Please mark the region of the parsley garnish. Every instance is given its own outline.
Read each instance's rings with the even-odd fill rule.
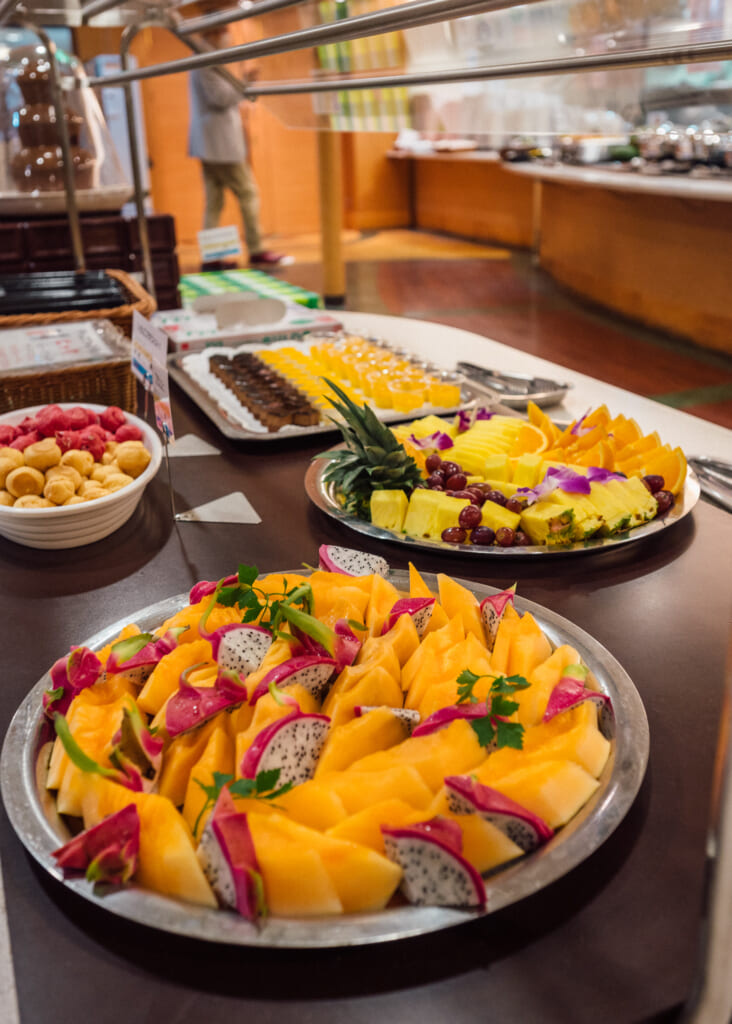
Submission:
[[[520,707],[516,701],[508,699],[518,691],[528,688],[530,684],[522,675],[497,676],[491,684],[489,696],[486,701],[487,712],[485,716],[471,720],[470,724],[477,736],[481,746],[488,747],[492,745],[496,748],[507,747],[522,749],[524,728],[520,723],[505,721]],[[478,699],[474,692],[475,685],[483,677],[466,668],[457,678],[458,688],[458,704],[477,704]]]
[[[270,770],[259,772],[254,779],[243,778],[233,782],[234,776],[230,774],[218,772],[213,772],[213,784],[207,785],[198,779],[194,780],[204,792],[206,796],[206,800],[199,813],[193,828],[193,833],[196,837],[201,819],[207,810],[215,804],[222,789],[227,786],[233,796],[272,801],[290,791],[293,787],[293,783],[289,781],[276,789],[281,770],[277,768]]]

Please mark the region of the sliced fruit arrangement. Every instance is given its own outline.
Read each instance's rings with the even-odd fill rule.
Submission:
[[[573,647],[553,647],[532,615],[515,610],[513,589],[478,601],[468,588],[441,574],[434,594],[413,565],[407,591],[396,590],[383,560],[345,548],[322,547],[319,568],[307,576],[281,573],[261,577],[247,565],[223,580],[197,583],[187,604],[150,634],[128,625],[118,639],[99,652],[77,647],[54,665],[43,712],[55,724],[56,738],[48,750],[45,786],[55,794],[56,808],[81,830],[53,855],[62,871],[114,886],[132,883],[184,901],[237,912],[254,923],[266,913],[289,917],[376,912],[400,899],[417,904],[482,907],[487,901],[484,877],[549,841],[597,792],[614,740],[613,709]]]
[[[346,422],[341,429],[347,447],[320,456],[329,460],[322,480],[333,485],[343,509],[386,530],[416,538],[459,544],[508,547],[532,545],[559,547],[620,534],[668,512],[683,487],[687,465],[680,448],[671,453],[649,446],[645,454],[627,454],[657,441],[656,435],[626,442],[634,433],[633,421],[618,417],[612,421],[604,407],[591,413],[561,433],[537,406],[530,407],[530,422],[481,410],[459,414],[452,423],[432,415],[392,429],[379,422],[368,407],[359,407],[335,385],[330,385],[338,398],[330,401]],[[602,460],[597,461],[596,431],[604,431]],[[609,428],[618,429],[619,441]],[[556,459],[557,450],[568,458]],[[655,470],[665,469],[669,478]],[[587,437],[590,447],[581,447]]]

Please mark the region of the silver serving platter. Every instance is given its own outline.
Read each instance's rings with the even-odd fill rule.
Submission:
[[[182,352],[168,356],[168,370],[171,377],[205,414],[224,436],[234,440],[262,443],[267,443],[317,435],[337,433],[339,428],[336,423],[322,423],[311,426],[300,426],[288,424],[276,431],[256,430],[248,428],[210,394],[204,388],[183,366],[183,361],[192,353]],[[374,408],[377,417],[384,423],[394,424],[419,418],[431,414],[439,416],[450,416],[462,409],[471,409],[480,400],[480,405],[501,412],[499,396],[482,388],[463,378],[461,382],[461,400],[456,406],[438,407],[429,405],[404,413]],[[260,341],[246,345],[237,345],[236,349],[259,349],[265,346]],[[230,347],[221,348],[211,347],[212,354],[222,354],[232,351]],[[334,420],[339,418],[334,411]],[[507,409],[502,411],[513,412]]]
[[[594,852],[618,826],[633,803],[644,776],[649,750],[648,724],[642,701],[632,682],[615,658],[596,640],[564,618],[532,602],[517,597],[517,610],[531,612],[553,645],[571,644],[591,671],[591,684],[612,698],[616,730],[611,752],[597,791],[576,817],[545,846],[486,878],[488,905],[484,911],[400,905],[370,914],[298,919],[268,918],[257,928],[234,913],[199,907],[132,886],[105,896],[98,895],[84,879],[64,879],[51,853],[71,836],[56,812],[53,799],[43,790],[39,753],[43,726],[42,697],[51,680],[46,673],[28,694],[14,716],[4,742],[0,764],[0,788],[10,822],[27,850],[52,877],[82,898],[128,920],[175,934],[219,943],[270,948],[321,948],[353,946],[391,941],[441,930],[490,914],[536,892],[566,874]],[[187,594],[181,594],[126,616],[82,642],[95,650],[112,640],[127,622],[134,621],[144,630],[153,629],[187,603]],[[494,588],[462,580],[479,599],[497,592]],[[408,590],[408,573],[393,570],[388,577],[399,589]],[[424,573],[426,582],[437,590],[436,576]]]
[[[618,547],[645,539],[672,526],[690,513],[700,498],[700,483],[692,470],[688,470],[683,493],[674,506],[666,515],[620,535],[598,538],[559,547],[549,547],[542,545],[529,545],[503,548],[497,545],[484,546],[450,543],[414,537],[384,529],[347,513],[338,502],[335,486],[322,480],[328,464],[326,459],[320,458],[312,461],[305,475],[305,491],[315,506],[350,529],[377,540],[395,543],[408,548],[462,555],[471,558],[520,558],[553,557],[570,554],[585,554]],[[345,446],[335,446],[332,451]]]

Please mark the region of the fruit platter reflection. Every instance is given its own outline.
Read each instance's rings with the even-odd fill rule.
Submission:
[[[552,643],[531,611],[518,611],[513,588],[478,599],[468,587],[443,574],[432,588],[413,564],[396,586],[383,558],[350,549],[323,545],[316,571],[261,575],[250,565],[219,581],[201,581],[192,588],[187,603],[147,632],[131,622],[103,648],[74,647],[53,665],[43,701],[45,740],[38,755],[39,781],[72,836],[52,852],[56,870],[102,892],[146,889],[187,905],[241,916],[258,928],[279,918],[323,919],[346,915],[374,915],[401,904],[485,911],[489,880],[556,841],[607,783],[617,740],[615,708],[572,643]],[[633,799],[646,762],[641,741],[623,762],[641,765],[625,802]],[[582,858],[595,847],[583,840]]]
[[[673,522],[691,508],[697,486],[686,503],[687,463],[682,449],[662,443],[657,433],[643,434],[635,421],[599,406],[560,430],[538,406],[529,402],[527,420],[478,407],[449,418],[432,415],[391,427],[379,422],[367,406],[359,406],[332,381],[332,402],[345,424],[341,429],[345,446],[321,454],[320,478],[336,512],[347,515],[349,525],[364,532],[363,524],[372,524],[380,537],[442,543],[452,548],[563,551],[639,537],[643,528]]]

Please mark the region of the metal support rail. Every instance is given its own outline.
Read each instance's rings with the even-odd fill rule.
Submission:
[[[106,12],[116,7],[122,6],[128,0],[90,0],[90,2],[82,6],[81,11],[81,15],[82,23],[86,23],[89,19]]]
[[[251,0],[245,5],[234,7],[217,13],[184,20],[179,23],[179,31],[184,35],[201,32],[253,17],[258,17],[271,12],[305,4],[307,0]],[[95,0],[95,2],[108,2],[108,0]]]
[[[280,82],[259,82],[246,86],[244,95],[248,98],[271,95],[286,95],[449,83],[564,74],[568,73],[625,69],[732,59],[732,39],[712,42],[653,48],[622,53],[612,52],[471,68],[458,68],[410,73],[374,75],[360,78],[343,76],[317,80],[296,80]],[[140,69],[124,75],[105,76],[89,80],[89,86],[117,84],[161,74],[169,74],[236,61],[244,57],[261,56],[249,52],[249,46],[258,44],[247,45],[210,53],[197,58],[186,58],[165,64]],[[288,35],[278,39],[290,39]]]
[[[461,17],[519,6],[525,0],[413,0],[392,8],[343,19],[335,22],[310,27],[270,38],[243,44],[210,54],[202,54],[118,74],[89,79],[90,86],[123,84],[128,81],[179,73],[216,65],[258,58],[415,27],[443,22]],[[180,30],[185,33],[185,21]]]

